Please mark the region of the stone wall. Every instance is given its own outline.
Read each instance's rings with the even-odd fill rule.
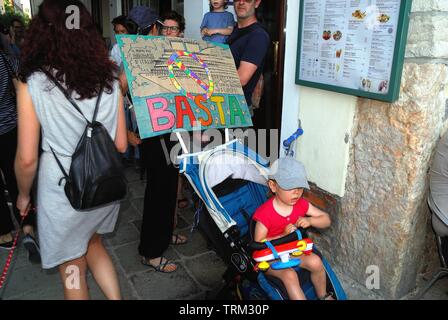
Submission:
[[[423,268],[427,259],[425,247],[430,236],[429,215],[425,201],[427,193],[427,173],[434,148],[446,122],[447,115],[448,81],[448,38],[444,35],[448,29],[448,0],[414,0],[412,10],[406,55],[399,100],[392,104],[366,99],[359,99],[353,132],[345,196],[341,199],[341,211],[333,217],[333,228],[325,235],[324,250],[332,253],[329,259],[359,283],[364,284],[367,277],[366,268],[371,265],[378,266],[380,271],[380,289],[376,292],[385,298],[399,298],[410,292],[415,286],[417,275]]]

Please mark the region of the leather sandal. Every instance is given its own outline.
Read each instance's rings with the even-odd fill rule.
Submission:
[[[160,260],[158,265],[154,265],[149,262],[150,259],[148,259],[144,257],[142,257],[141,263],[146,266],[153,268],[155,271],[163,273],[171,273],[177,270],[177,265],[171,262],[167,259],[161,255]],[[169,265],[174,265],[176,268],[173,270],[167,270],[167,268],[165,268]],[[165,261],[162,260],[165,259]]]
[[[177,205],[179,209],[185,209],[190,207],[191,206],[190,201],[186,198],[182,198],[184,199],[178,199],[177,201]]]
[[[178,234],[172,234],[171,241],[171,245],[182,245],[187,243],[188,241],[188,239],[186,237],[182,236],[182,237]]]

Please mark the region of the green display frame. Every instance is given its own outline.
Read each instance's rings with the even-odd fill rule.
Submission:
[[[299,85],[351,95],[388,102],[394,102],[399,98],[401,79],[402,75],[407,38],[409,27],[410,14],[412,5],[412,0],[396,0],[400,2],[400,8],[393,56],[388,93],[384,94],[369,92],[363,90],[334,85],[323,83],[309,81],[300,79],[300,61],[302,54],[302,37],[304,17],[304,1],[301,0],[300,5],[298,42],[295,83]]]

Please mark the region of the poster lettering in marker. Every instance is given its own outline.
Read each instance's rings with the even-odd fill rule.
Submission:
[[[251,118],[231,52],[228,46],[190,39],[162,37],[127,35],[122,35],[117,37],[136,115],[140,135],[142,139],[177,131],[201,129],[247,127],[252,126]]]

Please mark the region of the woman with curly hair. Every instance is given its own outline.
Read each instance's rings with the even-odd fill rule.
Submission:
[[[119,203],[114,203],[97,209],[79,212],[72,208],[64,192],[63,175],[51,150],[56,153],[65,170],[70,170],[71,157],[86,126],[86,120],[74,107],[53,81],[58,81],[79,107],[86,119],[92,119],[97,99],[101,97],[97,118],[104,126],[113,139],[118,150],[123,153],[127,148],[126,129],[122,98],[117,77],[117,67],[109,58],[107,49],[85,6],[78,0],[46,0],[40,5],[38,15],[32,20],[22,48],[20,80],[18,87],[18,147],[15,164],[19,190],[17,206],[23,216],[30,209],[30,189],[38,167],[37,216],[43,268],[48,269],[58,266],[66,299],[89,299],[86,275],[88,268],[107,299],[121,299],[118,278],[112,261],[101,240],[101,234],[112,232],[118,217]],[[71,28],[67,21],[71,21],[74,6],[79,9],[79,27]],[[40,135],[42,139],[42,154],[39,161],[38,154]]]

